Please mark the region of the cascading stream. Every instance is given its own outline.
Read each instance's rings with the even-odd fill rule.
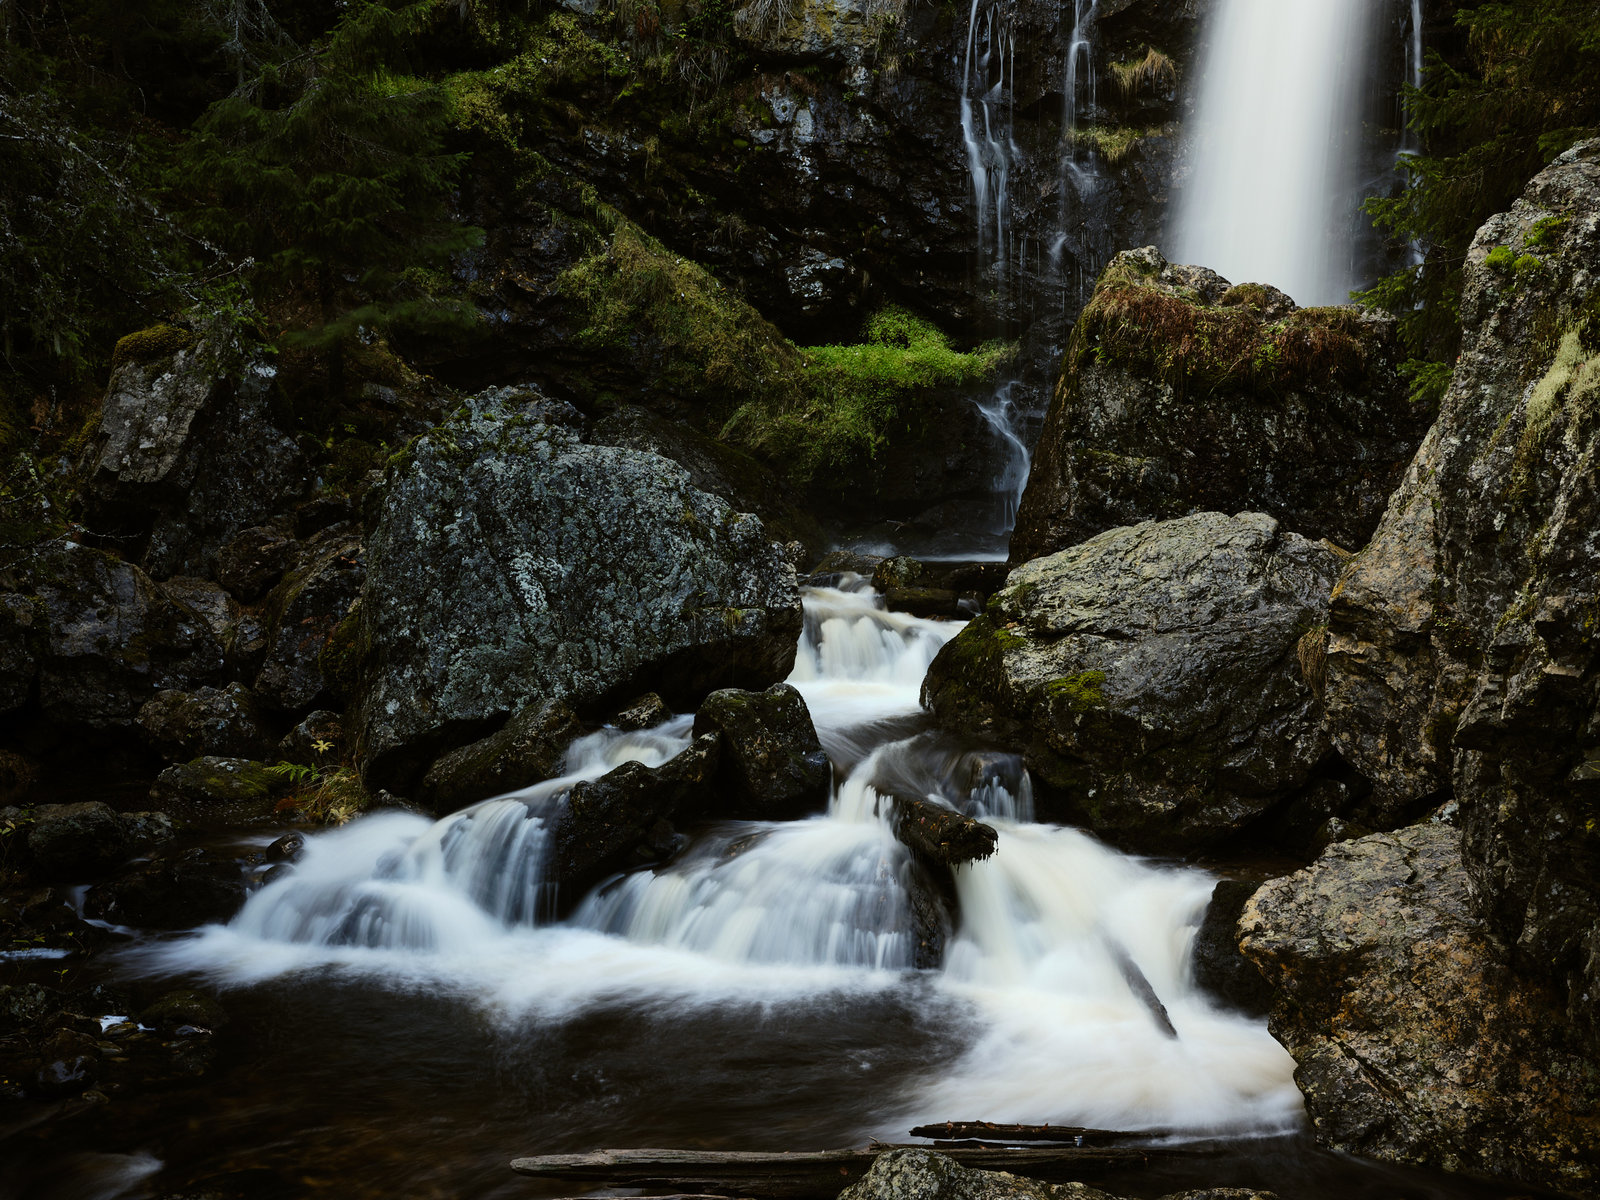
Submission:
[[[1183,189],[1172,237],[1172,259],[1209,266],[1235,283],[1256,282],[1279,286],[1301,305],[1344,303],[1353,284],[1351,258],[1358,199],[1356,183],[1361,115],[1359,101],[1376,13],[1374,0],[1221,0],[1212,20],[1201,67],[1190,180]]]
[[[408,814],[378,814],[308,839],[306,855],[286,877],[260,888],[233,922],[133,953],[143,969],[196,972],[233,985],[337,971],[350,987],[448,988],[503,1019],[509,1037],[534,1013],[546,1025],[610,1011],[671,1011],[676,1022],[723,1021],[753,1001],[832,1007],[846,1024],[893,1002],[965,1031],[967,1050],[886,1092],[866,1133],[903,1137],[909,1123],[961,1113],[995,1119],[1131,1127],[1281,1129],[1299,1120],[1291,1060],[1258,1024],[1217,1009],[1187,978],[1187,951],[1212,883],[1202,872],[1155,867],[1115,853],[1078,831],[1033,823],[1027,774],[1014,756],[965,748],[929,727],[917,694],[930,660],[959,626],[890,612],[858,578],[839,586],[805,592],[805,625],[791,681],[804,694],[841,781],[826,812],[798,822],[712,822],[671,865],[615,878],[584,898],[567,920],[553,924],[540,876],[544,834],[573,784],[627,760],[660,763],[688,743],[688,716],[636,735],[607,729],[573,743],[563,778],[484,802],[434,823]],[[930,799],[990,820],[1000,835],[995,857],[955,869],[961,917],[940,970],[913,970],[921,869],[892,832],[889,793]],[[1178,1037],[1162,1032],[1127,981],[1130,960],[1167,1006]],[[749,1047],[730,1058],[730,1073],[751,1059]]]

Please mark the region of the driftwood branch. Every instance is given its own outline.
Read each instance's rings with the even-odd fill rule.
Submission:
[[[1011,1124],[980,1121],[948,1121],[918,1126],[909,1131],[911,1136],[935,1139],[978,1139],[985,1142],[1070,1142],[1076,1145],[1104,1144],[1113,1141],[1153,1138],[1167,1136],[1167,1131],[1119,1131],[1067,1126]]]
[[[721,1197],[753,1197],[769,1200],[820,1200],[832,1197],[865,1174],[875,1159],[888,1150],[929,1147],[878,1145],[865,1149],[806,1152],[723,1152],[658,1149],[628,1149],[518,1158],[510,1166],[521,1175],[600,1186],[642,1187]],[[989,1146],[955,1148],[940,1152],[969,1168],[1007,1171],[1049,1181],[1079,1180],[1116,1169],[1205,1156],[1209,1151],[1184,1148],[1152,1147],[1133,1148],[1064,1145],[1021,1149]]]

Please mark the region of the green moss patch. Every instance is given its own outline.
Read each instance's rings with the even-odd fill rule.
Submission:
[[[1105,672],[1098,670],[1088,670],[1053,680],[1045,686],[1046,695],[1053,700],[1064,702],[1071,711],[1081,713],[1108,707],[1103,688],[1107,678]]]
[[[113,372],[128,363],[145,364],[168,357],[191,346],[195,339],[193,332],[168,324],[159,324],[124,336],[115,344],[111,363]]]

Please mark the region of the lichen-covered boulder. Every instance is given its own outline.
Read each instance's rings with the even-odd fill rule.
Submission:
[[[175,690],[160,691],[140,709],[137,720],[153,748],[168,760],[187,760],[206,755],[261,759],[267,757],[276,743],[264,726],[254,695],[236,681],[221,688],[203,687],[191,692]]]
[[[290,712],[306,709],[333,687],[325,672],[324,654],[360,593],[365,576],[364,552],[360,537],[334,528],[301,545],[297,563],[271,591],[263,606],[262,622],[267,634],[264,660],[254,683],[255,690],[271,707]]]
[[[1570,1014],[1600,1054],[1600,709],[1600,315],[1600,140],[1569,150],[1535,178],[1511,210],[1484,224],[1468,253],[1465,271],[1462,350],[1439,416],[1367,550],[1349,563],[1334,592],[1326,648],[1326,703],[1331,737],[1343,755],[1374,782],[1373,807],[1392,818],[1427,808],[1452,793],[1462,812],[1466,868],[1476,881],[1480,902],[1520,970],[1551,983],[1568,999]]]
[[[360,687],[353,714],[358,756],[372,784],[406,793],[439,753],[486,734],[532,697],[566,701],[581,713],[654,689],[676,708],[688,711],[717,686],[765,687],[789,673],[802,621],[794,569],[758,520],[693,487],[683,467],[652,454],[584,443],[569,417],[534,391],[503,389],[472,398],[449,423],[414,444],[409,465],[395,479],[368,547],[368,576],[359,612]]]
[[[1024,750],[1042,817],[1080,824],[1123,846],[1154,851],[1191,851],[1244,829],[1306,785],[1328,752],[1314,698],[1300,671],[1296,645],[1307,631],[1322,623],[1339,558],[1328,547],[1288,532],[1264,514],[1204,514],[1117,530],[1015,569],[984,612],[943,648],[928,672],[923,695],[941,726]]]
[[[832,770],[818,738],[807,707],[799,692],[788,684],[776,684],[760,694],[730,688],[712,693],[695,713],[694,734],[721,733],[723,749],[715,803],[711,807],[711,815],[753,820],[790,820],[821,812],[828,804]]]
[[[568,746],[583,729],[569,706],[559,700],[531,703],[510,718],[505,726],[488,737],[449,752],[435,762],[424,777],[416,799],[438,815],[445,815],[475,802],[551,778],[559,773]]]
[[[1053,1184],[1004,1172],[970,1169],[933,1150],[899,1149],[880,1154],[865,1174],[840,1193],[838,1200],[1117,1200],[1113,1195],[1080,1183]]]
[[[220,546],[235,534],[282,511],[304,491],[310,479],[305,460],[293,439],[273,423],[268,402],[275,372],[269,360],[249,358],[229,333],[218,329],[145,361],[128,360],[115,369],[102,405],[100,425],[86,458],[85,497],[95,529],[146,540],[142,563],[156,579],[178,574],[213,575]]]
[[[1010,547],[1014,564],[1057,551],[1107,529],[1204,510],[1265,512],[1301,534],[1355,549],[1365,544],[1427,427],[1430,414],[1411,401],[1398,374],[1394,322],[1387,314],[1351,307],[1299,309],[1278,290],[1257,284],[1233,286],[1205,268],[1168,264],[1153,247],[1123,252],[1106,268],[1076,325],[1037,447]]]
[[[1276,988],[1269,1028],[1297,1060],[1296,1077],[1320,1141],[1362,1156],[1484,1174],[1585,1197],[1600,1194],[1600,1067],[1563,1032],[1565,996],[1515,977],[1473,906],[1456,828],[1430,823],[1331,846],[1312,867],[1265,884],[1246,905],[1240,924],[1241,948]]]
[[[11,623],[0,620],[0,655],[13,655],[35,679],[42,715],[56,723],[104,728],[130,728],[141,706],[163,688],[188,688],[218,681],[223,669],[223,652],[204,617],[162,592],[139,568],[103,552],[70,542],[33,557],[18,573],[18,591],[7,597],[4,611],[17,616]]]

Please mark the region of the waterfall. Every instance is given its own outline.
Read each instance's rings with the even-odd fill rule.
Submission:
[[[1008,13],[1001,3],[972,0],[963,62],[960,119],[973,192],[979,251],[986,269],[992,270],[997,290],[1004,294],[1012,255],[1009,186],[1010,168],[1020,153],[1012,135],[1015,40]]]
[[[1406,69],[1407,81],[1413,89],[1420,89],[1423,83],[1424,63],[1422,0],[1411,0],[1406,48]],[[1411,126],[1411,113],[1408,106],[1403,106],[1401,115],[1402,135],[1396,158],[1396,166],[1403,159],[1420,153],[1420,142]],[[1408,246],[1408,264],[1414,268],[1421,266],[1425,259],[1425,250],[1419,239]]]
[[[1354,177],[1358,161],[1361,83],[1366,72],[1375,0],[1221,0],[1211,22],[1201,64],[1190,177],[1178,205],[1171,258],[1210,267],[1234,282],[1261,282],[1280,287],[1302,305],[1344,302],[1353,284],[1350,235],[1360,198]]]
[[[542,892],[544,834],[574,783],[628,760],[657,764],[688,744],[690,717],[636,734],[606,728],[572,744],[562,778],[489,800],[435,822],[407,813],[379,813],[307,838],[304,858],[255,893],[232,923],[132,951],[127,960],[145,970],[193,973],[229,985],[302,977],[357,987],[450,993],[478,1006],[513,1037],[609,1014],[667,1014],[712,1066],[707,1086],[736,1092],[775,1069],[762,1048],[773,1027],[749,1016],[751,1003],[881,1039],[850,1053],[868,1063],[906,1034],[888,1013],[914,1011],[962,1040],[931,1069],[893,1082],[857,1133],[900,1138],[911,1124],[965,1112],[1000,1119],[1131,1128],[1284,1129],[1300,1120],[1291,1060],[1260,1024],[1218,1009],[1190,981],[1188,950],[1214,881],[1203,872],[1132,860],[1073,830],[1035,823],[1028,777],[1018,756],[968,747],[929,727],[917,694],[930,661],[961,625],[889,612],[862,580],[847,575],[838,587],[804,591],[805,620],[791,682],[804,694],[840,783],[826,813],[793,822],[717,821],[702,827],[674,862],[604,882],[557,922]],[[890,795],[917,797],[986,819],[999,834],[995,857],[954,870],[960,917],[939,970],[912,968],[928,883],[891,826]],[[1164,1002],[1178,1036],[1163,1031],[1129,983],[1129,966]],[[586,1051],[594,1072],[607,1072],[608,1042]],[[854,1096],[864,1082],[840,1069],[835,1086]]]

